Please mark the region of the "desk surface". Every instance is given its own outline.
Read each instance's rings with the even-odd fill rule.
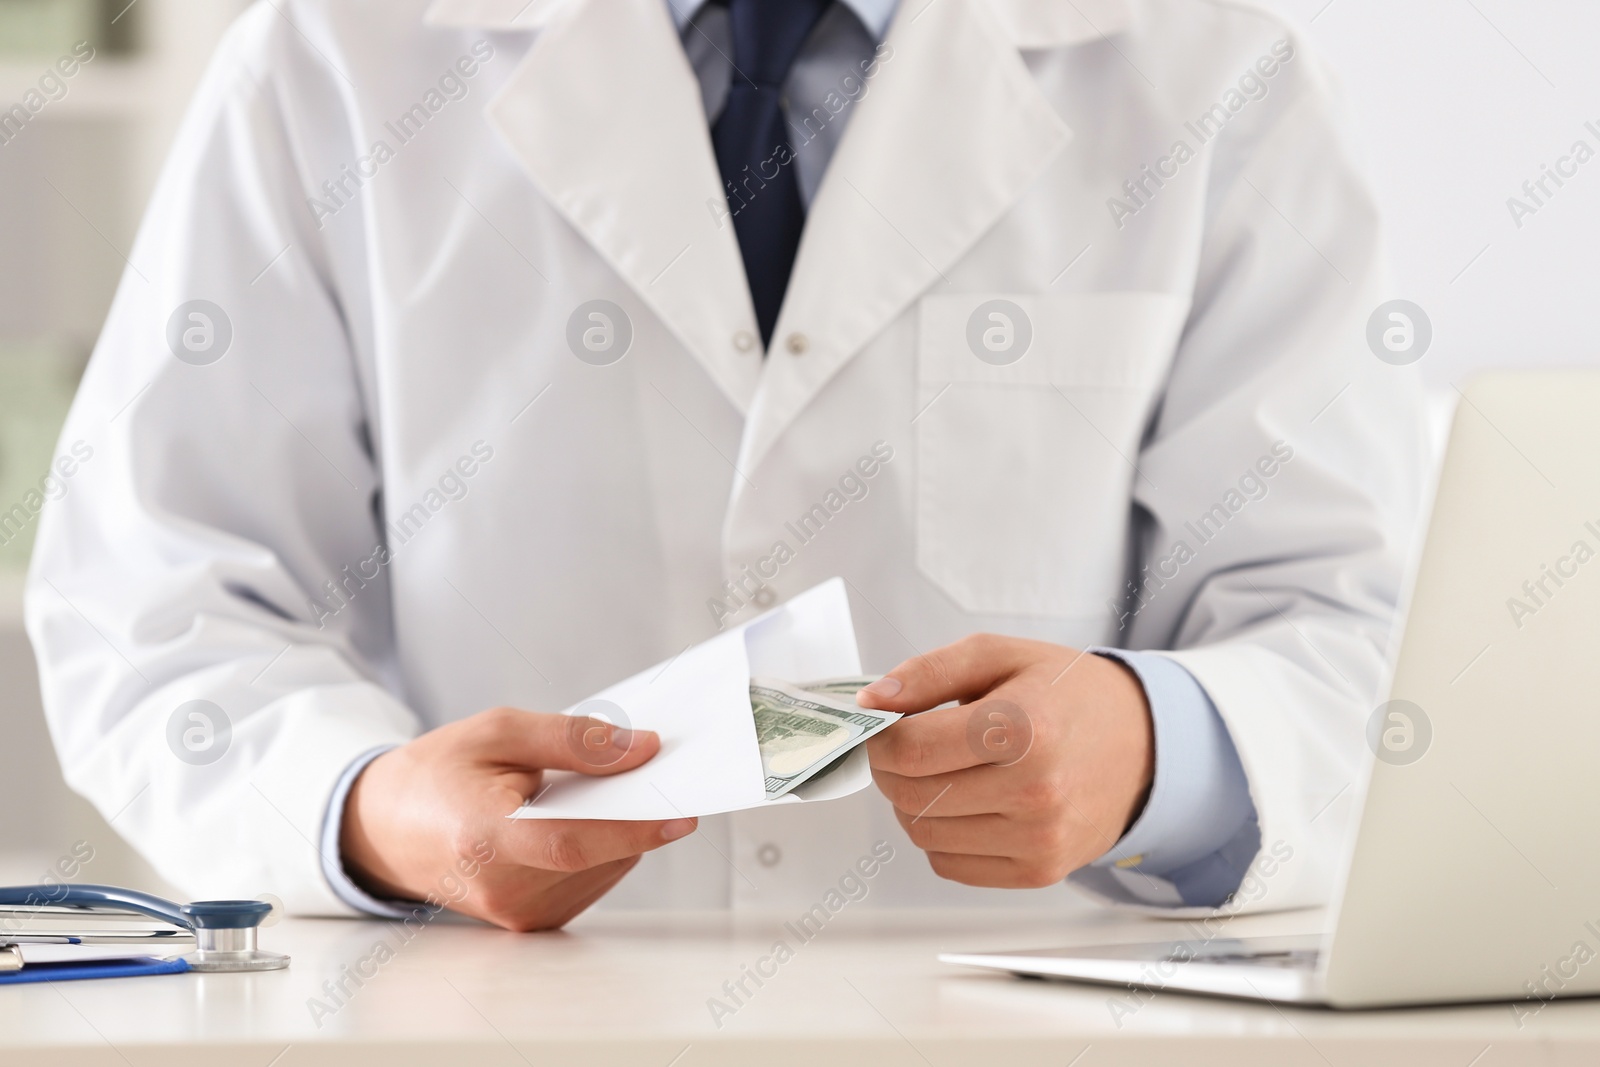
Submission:
[[[591,913],[562,933],[527,936],[438,920],[407,935],[395,923],[289,919],[263,930],[263,945],[295,957],[288,971],[258,974],[190,975],[0,988],[0,1064],[217,1064],[285,1067],[313,1064],[603,1064],[684,1067],[720,1064],[943,1067],[961,1064],[1097,1067],[1114,1064],[1445,1067],[1600,1063],[1600,1000],[1551,1004],[1520,1022],[1507,1004],[1346,1014],[1160,993],[1132,1011],[1120,990],[981,974],[939,964],[935,952],[1187,936],[1179,924],[1010,912],[888,912],[846,908],[807,943],[783,927],[793,916],[623,912]],[[795,948],[792,959],[762,965],[772,976],[737,1007],[722,987],[768,954],[779,937]],[[1235,919],[1228,935],[1309,932],[1320,924],[1316,912]],[[713,1018],[711,997],[736,1010]],[[324,984],[342,980],[349,994],[330,995]]]

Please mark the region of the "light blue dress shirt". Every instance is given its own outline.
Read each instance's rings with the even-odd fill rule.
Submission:
[[[1071,876],[1072,880],[1106,896],[1162,906],[1222,904],[1239,885],[1259,846],[1259,830],[1245,775],[1225,724],[1200,684],[1174,660],[1155,653],[1096,648],[1089,650],[1124,663],[1140,680],[1150,705],[1154,732],[1155,766],[1152,788],[1139,817],[1106,856]],[[805,44],[783,87],[802,202],[809,208],[856,102],[870,93],[870,80],[862,74],[886,32],[899,0],[842,0],[829,8]],[[666,0],[701,88],[708,124],[720,114],[735,73],[727,10],[704,0]],[[393,918],[407,917],[420,905],[377,900],[357,887],[344,871],[339,851],[342,815],[350,787],[367,764],[388,749],[378,748],[354,760],[337,783],[324,819],[321,849],[325,876],[340,899],[357,910]]]

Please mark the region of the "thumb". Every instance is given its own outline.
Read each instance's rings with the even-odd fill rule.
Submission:
[[[591,775],[611,775],[634,769],[652,758],[661,748],[659,736],[652,731],[630,729],[593,717],[505,709],[497,714],[484,741],[495,760],[529,768],[566,770]]]
[[[857,693],[857,703],[862,706],[906,713],[925,711],[950,701],[968,702],[979,698],[1015,674],[1021,668],[1021,653],[1016,640],[989,634],[975,634],[928,653],[907,659],[883,677]]]

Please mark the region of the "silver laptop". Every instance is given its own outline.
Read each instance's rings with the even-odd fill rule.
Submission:
[[[1362,806],[1325,937],[1241,938],[1063,949],[940,955],[941,960],[1025,975],[1348,1008],[1490,1000],[1537,1000],[1600,993],[1600,372],[1539,372],[1484,375],[1465,391],[1457,409],[1391,683],[1389,709],[1407,717],[1392,720],[1410,749],[1390,751],[1380,737],[1365,771]]]

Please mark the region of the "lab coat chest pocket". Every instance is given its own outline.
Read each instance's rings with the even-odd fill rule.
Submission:
[[[1153,291],[1060,295],[951,294],[925,297],[918,308],[916,553],[920,570],[963,608],[973,613],[1078,618],[1107,612],[1106,603],[1122,586],[1132,484],[1141,436],[1173,354],[1189,305],[1185,298]]]

